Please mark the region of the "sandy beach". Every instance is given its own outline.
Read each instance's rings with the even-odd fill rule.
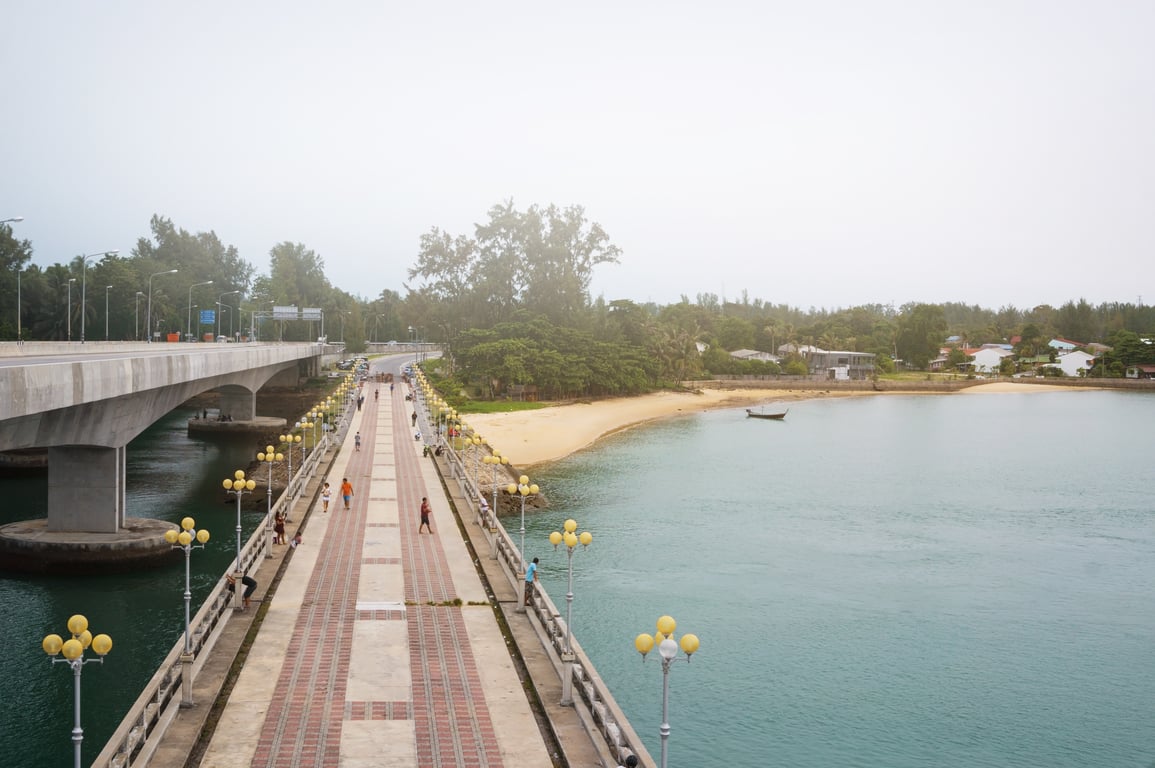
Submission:
[[[520,470],[538,463],[557,460],[594,443],[603,437],[646,422],[679,414],[727,408],[741,408],[830,397],[877,396],[888,394],[867,391],[855,392],[817,392],[809,390],[751,389],[707,389],[694,392],[665,392],[585,403],[559,405],[536,410],[468,416],[466,421]],[[959,394],[989,394],[1024,393],[1076,389],[1067,387],[1044,387],[1008,382],[994,382],[962,390]]]

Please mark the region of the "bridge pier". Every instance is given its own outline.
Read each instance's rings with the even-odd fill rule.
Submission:
[[[125,488],[126,446],[114,448],[94,446],[53,446],[48,449],[48,503],[47,530],[51,532],[115,533],[125,525]]]
[[[220,413],[229,417],[233,421],[248,422],[256,420],[256,393],[240,386],[232,385],[227,385],[218,388]]]

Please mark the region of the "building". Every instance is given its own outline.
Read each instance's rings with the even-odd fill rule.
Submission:
[[[1061,369],[1065,376],[1072,377],[1085,376],[1090,369],[1094,366],[1096,360],[1095,356],[1079,350],[1075,350],[1059,355],[1058,359],[1053,365]]]
[[[981,348],[966,350],[967,354],[973,358],[971,362],[972,370],[976,373],[993,373],[998,371],[1004,358],[1012,356],[1012,352],[997,345],[985,345]]]
[[[1125,374],[1126,378],[1137,379],[1155,379],[1155,365],[1147,364],[1136,365],[1128,366]]]
[[[810,375],[839,380],[862,380],[870,378],[874,373],[876,356],[872,353],[865,353],[846,351],[827,351],[811,345],[782,344],[778,349],[779,355],[799,354],[807,363]]]
[[[770,353],[747,349],[739,349],[729,353],[730,357],[741,360],[755,360],[765,362],[780,363],[779,358]]]

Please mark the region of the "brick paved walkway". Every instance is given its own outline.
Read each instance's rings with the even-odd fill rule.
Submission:
[[[328,514],[312,509],[301,547],[295,551],[202,764],[214,768],[250,765],[265,768],[359,768],[363,766],[396,766],[493,768],[551,764],[490,607],[484,604],[484,593],[429,460],[423,460],[409,432],[411,405],[404,400],[402,386],[375,401],[367,385],[364,410],[358,413],[329,480],[335,488],[348,476],[355,490],[350,512],[336,499]],[[421,497],[431,497],[434,535],[418,532]],[[361,430],[362,450],[353,450],[352,433]],[[502,708],[496,729],[490,706]],[[454,579],[468,584],[463,596]]]

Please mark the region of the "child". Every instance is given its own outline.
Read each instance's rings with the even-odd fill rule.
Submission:
[[[290,544],[291,548],[295,548],[302,543],[302,534],[298,531],[292,539]]]
[[[321,493],[322,507],[324,513],[327,513],[331,496],[330,483],[325,482]]]

